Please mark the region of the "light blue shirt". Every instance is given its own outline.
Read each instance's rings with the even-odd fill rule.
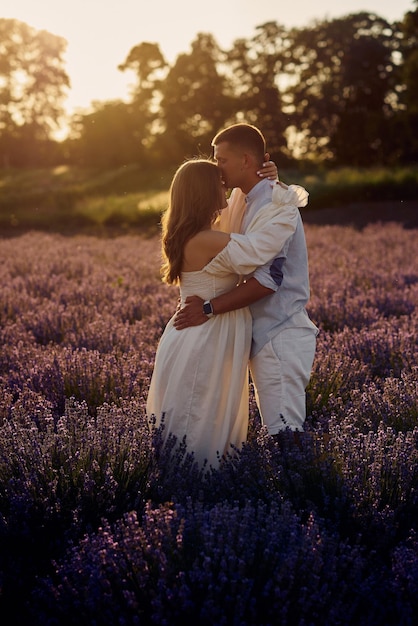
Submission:
[[[318,333],[317,328],[308,317],[305,307],[309,299],[310,293],[308,259],[304,228],[299,211],[298,222],[295,232],[288,239],[273,261],[257,269],[253,275],[261,284],[273,290],[272,294],[256,302],[250,306],[253,322],[253,336],[251,358],[274,336],[286,328],[295,327],[311,328]],[[267,179],[263,179],[253,187],[246,197],[246,207],[241,229],[244,234],[248,226],[256,213],[272,201],[272,185]]]

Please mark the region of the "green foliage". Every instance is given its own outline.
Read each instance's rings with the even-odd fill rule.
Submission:
[[[80,215],[95,225],[111,226],[127,228],[139,225],[142,227],[154,227],[159,220],[159,217],[166,207],[168,199],[168,192],[151,192],[145,193],[134,193],[122,195],[114,195],[94,197],[87,197],[77,202],[74,210],[76,215]]]
[[[228,122],[237,106],[236,95],[231,93],[231,85],[222,68],[223,54],[212,36],[199,33],[192,45],[191,53],[179,55],[174,65],[169,71],[166,78],[161,84],[160,122],[165,135],[158,134],[158,142],[162,141],[165,148],[160,155],[160,160],[168,158],[175,164],[186,154],[190,157],[200,154],[209,155],[211,151],[211,140],[218,130]],[[179,155],[179,147],[181,147],[183,154]]]
[[[300,153],[315,159],[332,159],[335,163],[363,166],[372,163],[388,162],[390,151],[387,147],[388,126],[395,115],[398,104],[395,53],[399,47],[399,35],[396,25],[392,26],[380,17],[364,12],[337,19],[315,23],[303,29],[293,31],[287,67],[292,76],[292,83],[287,92],[293,111],[293,122],[300,135]]]
[[[128,101],[96,102],[88,113],[78,114],[72,119],[69,137],[60,143],[51,140],[52,132],[60,122],[62,99],[69,80],[62,66],[63,39],[42,31],[37,31],[17,20],[0,19],[0,166],[15,167],[64,163],[108,170],[135,162],[147,170],[175,167],[186,157],[210,154],[212,138],[217,131],[231,123],[245,121],[258,125],[266,136],[268,150],[280,164],[290,166],[295,159],[308,158],[315,162],[362,167],[416,163],[418,154],[417,71],[417,8],[407,13],[403,21],[391,23],[375,14],[366,11],[312,23],[306,27],[288,29],[274,21],[259,25],[253,38],[235,40],[229,50],[222,50],[210,33],[197,33],[189,52],[178,55],[172,66],[166,61],[156,43],[140,42],[131,49],[118,70],[133,72],[136,79]]]
[[[413,200],[417,199],[418,181],[418,171],[417,167],[395,168],[386,168],[382,167],[369,169],[351,168],[347,167],[329,170],[321,170],[314,174],[307,174],[303,179],[302,184],[309,190],[310,194],[308,209],[344,206],[351,203],[395,200],[400,201]]]
[[[255,36],[249,41],[242,39],[234,42],[232,49],[226,54],[230,68],[231,89],[235,102],[233,112],[236,116],[240,115],[250,123],[260,126],[266,139],[269,152],[282,162],[287,153],[286,146],[285,131],[290,122],[290,118],[280,113],[286,109],[280,84],[285,72],[285,66],[290,40],[289,35],[284,27],[274,22],[269,22],[257,27]]]
[[[65,89],[69,87],[69,78],[63,67],[63,56],[66,46],[66,40],[46,31],[38,31],[24,23],[13,19],[0,19],[0,158],[3,166],[19,166],[37,163],[42,155],[42,150],[58,126],[64,113],[63,104]],[[49,145],[49,153],[53,151]]]
[[[161,214],[167,205],[171,171],[151,175],[143,171],[139,166],[132,165],[110,170],[101,171],[67,167],[61,167],[42,170],[28,170],[0,171],[0,228],[5,232],[11,233],[29,229],[68,231],[94,231],[106,229],[110,231],[125,231],[132,228],[152,233],[158,232]],[[418,193],[418,167],[389,169],[384,167],[369,169],[341,168],[333,170],[320,169],[300,170],[280,170],[280,177],[284,182],[304,185],[310,193],[309,203],[305,213],[318,209],[345,207],[353,203],[367,202],[416,200]]]
[[[111,170],[101,171],[67,167],[68,166],[38,170],[6,170],[0,173],[0,226],[2,230],[11,232],[33,228],[44,230],[88,229],[104,226],[123,228],[134,226],[154,230],[159,223],[161,211],[165,208],[167,191],[172,172],[160,173],[152,176],[137,166],[133,165]]]

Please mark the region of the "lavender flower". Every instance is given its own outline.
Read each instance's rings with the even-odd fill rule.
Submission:
[[[164,445],[161,428],[151,432],[144,411],[157,342],[177,303],[177,290],[159,282],[159,241],[131,235],[111,239],[31,233],[0,242],[0,567],[1,613],[13,612],[16,623],[47,624],[184,624],[187,620],[204,625],[312,624],[409,626],[417,620],[418,408],[417,401],[418,269],[415,252],[416,232],[391,223],[364,228],[307,226],[312,292],[308,313],[321,329],[308,395],[308,419],[299,447],[290,433],[284,433],[279,447],[261,425],[251,386],[249,438],[242,451],[231,449],[218,470],[197,467],[187,441],[170,437]]]

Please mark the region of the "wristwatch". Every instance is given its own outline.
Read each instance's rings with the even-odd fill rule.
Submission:
[[[214,314],[213,308],[211,303],[210,300],[208,300],[204,302],[203,307],[203,311],[208,317],[212,317]]]

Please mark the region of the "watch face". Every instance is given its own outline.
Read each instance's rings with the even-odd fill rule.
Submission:
[[[203,310],[206,315],[208,315],[212,314],[212,307],[210,302],[205,302],[203,306]]]

